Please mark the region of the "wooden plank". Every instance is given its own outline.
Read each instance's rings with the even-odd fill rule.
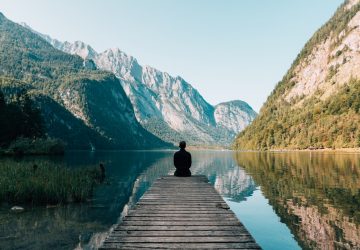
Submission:
[[[146,200],[142,200],[137,203],[139,204],[162,204],[166,205],[171,204],[177,204],[186,205],[190,204],[205,205],[206,203],[218,205],[216,204],[226,204],[225,202],[220,200],[220,201],[205,200],[201,201],[196,200],[190,201],[192,200],[187,200],[187,203],[181,200]]]
[[[175,213],[182,212],[187,213],[193,211],[200,212],[198,213],[205,212],[214,212],[212,213],[221,212],[226,212],[231,211],[227,208],[222,208],[214,206],[189,206],[185,207],[175,206],[169,206],[166,208],[158,208],[157,209],[158,205],[153,205],[155,206],[148,205],[150,206],[144,206],[144,207],[129,211],[130,212],[136,211],[143,212],[145,211],[151,213],[171,213],[171,212]]]
[[[134,210],[126,216],[129,217],[167,217],[171,218],[184,217],[196,217],[223,218],[235,218],[235,216],[231,213],[226,210],[221,213],[218,212],[214,213],[208,213],[204,210],[201,214],[198,210],[197,213],[191,213],[193,212],[189,211],[186,213],[161,213],[157,212],[153,213],[148,213],[145,211],[137,211],[137,213],[136,214]]]
[[[124,236],[112,236],[108,237],[107,242],[109,243],[114,242],[131,243],[129,242],[136,243],[195,243],[201,243],[199,242],[206,243],[230,243],[251,242],[252,238],[248,235],[239,235],[237,236],[206,236],[188,237],[184,236],[168,237],[139,236],[130,237]]]
[[[198,194],[194,195],[188,194],[190,195],[170,195],[172,196],[165,194],[161,195],[147,195],[143,196],[143,200],[144,198],[161,199],[181,199],[200,199],[217,198],[217,199],[219,198],[218,195],[204,195]]]
[[[184,204],[200,204],[211,203],[218,204],[218,203],[222,204],[226,204],[223,200],[217,199],[200,199],[202,200],[196,199],[142,199],[141,203],[138,204],[152,203],[156,203],[175,204],[179,204],[177,203]]]
[[[220,226],[222,227],[216,226],[198,226],[194,225],[188,226],[170,225],[166,226],[158,226],[160,225],[154,226],[145,226],[147,227],[141,226],[126,226],[121,224],[121,225],[115,228],[114,231],[162,231],[166,230],[171,231],[204,231],[208,230],[225,231],[231,231],[238,230],[240,226]]]
[[[173,210],[163,209],[154,210],[150,210],[142,208],[137,209],[129,211],[129,215],[131,215],[135,213],[138,214],[163,214],[167,215],[178,214],[205,214],[203,213],[210,214],[216,214],[229,213],[233,214],[227,209],[213,208],[200,208],[196,211],[190,210],[192,209],[177,208]]]
[[[208,201],[212,201],[217,202],[224,203],[224,201],[218,197],[189,197],[185,198],[181,197],[164,197],[160,198],[154,197],[145,197],[140,200],[145,201],[193,201],[201,203],[201,202]]]
[[[180,191],[178,190],[173,192],[182,192],[182,194],[178,194],[178,196],[176,193],[168,194],[172,192],[172,191],[169,190],[169,192],[161,191],[154,191],[151,195],[158,197],[170,197],[170,195],[174,196],[175,197],[183,197],[186,195],[192,197],[212,197],[216,196],[217,198],[218,194],[212,193],[204,193],[192,191]]]
[[[236,221],[237,223],[237,219],[232,217],[226,216],[228,217],[198,217],[194,216],[190,217],[165,217],[162,216],[158,217],[127,217],[123,220],[126,221],[153,221],[155,222],[160,221],[167,222],[184,221],[188,221],[192,222],[199,221],[204,222],[202,221],[215,222],[220,222],[226,220],[227,222],[232,221],[230,222]]]
[[[215,213],[211,214],[207,213],[185,213],[169,214],[157,213],[153,214],[145,213],[147,214],[141,213],[132,213],[126,216],[127,218],[140,217],[147,217],[154,218],[158,217],[163,218],[169,217],[170,218],[179,218],[177,217],[186,218],[229,218],[233,218],[233,215],[230,213]]]
[[[104,246],[100,248],[101,250],[118,249],[261,249],[255,242],[246,242],[248,243],[242,242],[244,243],[151,243],[153,244],[145,243],[104,243]]]
[[[233,249],[259,249],[259,247],[246,229],[236,217],[234,213],[228,210],[228,206],[221,197],[209,183],[205,176],[195,176],[186,178],[182,178],[171,176],[167,176],[158,179],[123,220],[109,235],[100,249],[152,249],[156,248],[163,249],[210,249],[214,248]]]
[[[169,211],[164,211],[164,213],[160,213],[163,211],[155,211],[153,212],[144,210],[140,210],[138,211],[132,211],[126,216],[129,217],[180,217],[208,217],[212,216],[227,217],[233,217],[233,214],[227,210],[217,211],[197,211],[193,213],[194,212],[188,211],[175,211],[172,213],[167,212]]]
[[[232,221],[223,221],[225,220],[217,221],[167,221],[130,221],[124,220],[121,225],[136,226],[228,226],[228,225],[232,226],[240,225],[240,223],[238,220]]]
[[[114,236],[126,236],[130,237],[135,236],[159,236],[159,235],[163,237],[167,236],[168,237],[173,237],[180,236],[184,237],[209,236],[207,237],[214,236],[235,236],[239,235],[242,236],[246,235],[250,235],[246,230],[245,228],[241,228],[243,229],[228,231],[209,231],[203,230],[205,231],[170,231],[166,230],[162,231],[148,231],[144,230],[134,231],[126,231],[128,230],[120,231],[116,231],[111,235]]]
[[[163,195],[149,196],[145,196],[142,198],[149,199],[147,198],[156,199],[218,199],[221,198],[217,195],[192,195],[190,194],[186,196],[185,195],[183,196],[169,196],[165,194]]]
[[[163,209],[153,210],[149,210],[145,208],[137,208],[139,209],[131,210],[129,211],[128,215],[139,214],[158,214],[172,216],[170,215],[183,214],[195,214],[193,215],[200,214],[233,214],[231,210],[226,209],[216,208],[202,208],[196,211],[190,210],[188,210],[181,208],[174,210]]]
[[[170,212],[173,211],[180,210],[178,211],[183,211],[187,209],[191,209],[190,211],[200,211],[204,210],[209,211],[213,210],[214,211],[225,211],[229,209],[229,207],[227,206],[218,206],[211,204],[206,204],[198,205],[190,204],[170,205],[163,205],[145,204],[141,204],[143,205],[138,204],[134,210],[144,210],[156,212],[161,210],[165,212],[166,211]]]

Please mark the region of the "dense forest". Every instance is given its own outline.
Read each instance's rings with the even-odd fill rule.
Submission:
[[[64,151],[64,144],[61,140],[49,138],[45,132],[44,121],[39,108],[35,104],[30,93],[24,88],[17,89],[17,92],[12,94],[7,93],[7,99],[0,87],[0,153],[13,154],[62,154]]]
[[[335,95],[328,99],[324,102],[316,98],[311,98],[304,103],[304,108],[295,108],[286,103],[279,105],[268,106],[263,108],[261,117],[255,120],[251,126],[240,134],[236,142],[235,147],[249,149],[275,149],[279,148],[304,149],[312,147],[317,148],[340,148],[345,147],[349,148],[360,147],[360,80],[354,80],[345,86]]]
[[[43,122],[39,110],[35,108],[28,94],[24,91],[16,95],[14,99],[8,103],[5,100],[4,93],[0,89],[0,146],[4,147],[8,146],[11,142],[20,137],[31,138],[36,138],[44,136]]]

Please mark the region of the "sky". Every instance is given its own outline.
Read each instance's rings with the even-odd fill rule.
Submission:
[[[149,65],[174,76],[180,76],[195,87],[208,102],[214,105],[222,102],[239,99],[248,102],[257,112],[275,86],[283,77],[306,42],[334,13],[343,0],[75,0],[50,1],[46,0],[0,0],[0,12],[13,21],[26,23],[39,32],[49,35],[62,41],[82,41],[91,45],[96,51],[101,52],[109,48],[119,48],[126,53],[135,57],[141,65]]]

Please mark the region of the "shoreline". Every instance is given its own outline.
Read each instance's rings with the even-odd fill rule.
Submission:
[[[322,149],[280,149],[268,150],[271,152],[338,152],[355,153],[360,153],[360,148],[340,148],[336,149],[328,148],[324,148]]]
[[[327,153],[360,153],[360,148],[341,148],[335,149],[329,148],[326,148],[322,149],[281,149],[261,150],[234,150],[232,151],[239,152],[270,152],[277,153],[296,152],[302,152]]]

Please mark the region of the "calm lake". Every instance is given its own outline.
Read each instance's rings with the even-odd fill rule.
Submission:
[[[270,153],[219,151],[191,151],[193,158],[192,174],[205,174],[210,181],[263,249],[360,249],[360,154],[303,152]],[[159,176],[172,174],[174,170],[172,163],[173,151],[122,151],[120,152],[71,152],[62,157],[27,157],[20,159],[0,158],[0,164],[5,162],[15,164],[36,164],[49,163],[70,168],[78,168],[97,165],[101,162],[105,163],[107,183],[98,187],[93,198],[86,203],[57,207],[25,207],[24,213],[11,213],[9,205],[4,204],[0,206],[0,249],[92,249],[96,248],[112,226],[118,222]]]

